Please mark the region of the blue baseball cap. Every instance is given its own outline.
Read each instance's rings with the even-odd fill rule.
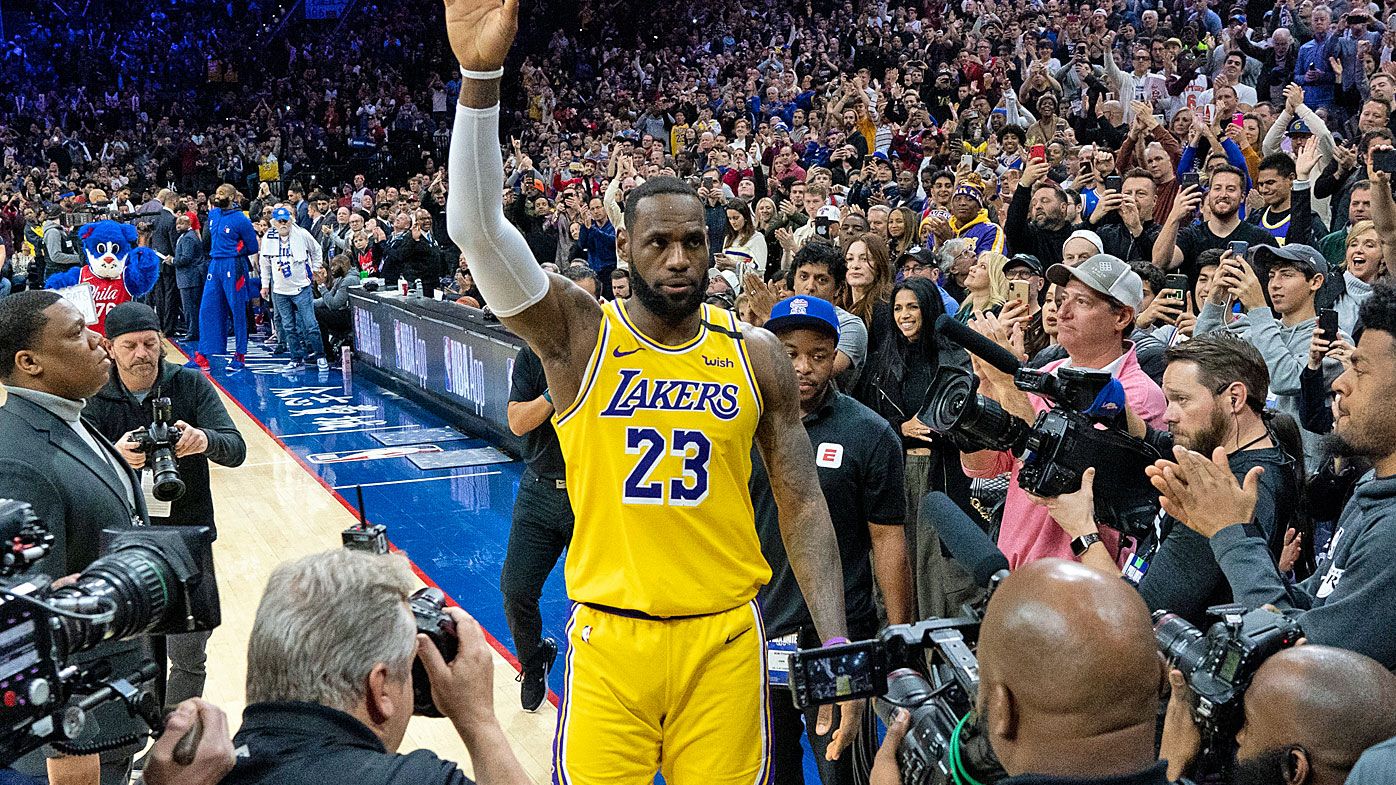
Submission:
[[[1303,119],[1295,118],[1289,125],[1285,134],[1290,136],[1297,135],[1304,135],[1313,133]]]
[[[291,213],[289,209],[285,207],[277,207],[272,214],[272,219],[279,221],[285,220],[287,221],[291,220]]]
[[[833,305],[827,301],[817,297],[798,295],[781,300],[772,306],[771,315],[764,326],[775,334],[796,329],[808,329],[823,333],[837,339],[839,335],[839,322],[837,313]]]

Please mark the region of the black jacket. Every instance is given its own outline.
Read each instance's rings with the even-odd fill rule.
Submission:
[[[88,403],[84,415],[103,436],[114,442],[133,429],[147,427],[153,420],[151,401],[164,396],[171,399],[172,416],[204,431],[208,437],[208,448],[204,454],[186,456],[178,460],[179,472],[186,485],[185,495],[173,502],[169,517],[152,518],[152,523],[168,525],[205,525],[215,529],[213,504],[210,485],[209,461],[228,467],[240,466],[246,458],[246,444],[223,405],[210,381],[199,372],[164,360],[158,381],[142,404],[124,388],[114,366],[111,379]]]
[[[1003,224],[1008,248],[1005,255],[1024,253],[1036,256],[1045,269],[1062,261],[1062,246],[1075,228],[1068,223],[1056,230],[1049,230],[1029,224],[1029,210],[1033,188],[1020,186],[1015,192],[1008,209],[1006,220]]]
[[[223,779],[221,785],[316,785],[350,781],[358,785],[469,785],[470,781],[455,764],[440,759],[426,749],[404,755],[389,753],[374,732],[347,713],[316,704],[301,702],[267,702],[250,705],[244,710],[243,722],[232,743],[241,751],[235,769]]]
[[[147,514],[143,498],[137,491],[134,511],[113,466],[103,463],[67,423],[41,406],[10,393],[0,413],[0,496],[29,503],[55,537],[54,546],[39,568],[54,578],[78,572],[98,557],[100,532],[105,528],[129,528],[134,520],[144,523]],[[139,478],[126,465],[118,453],[94,426],[90,429],[124,471],[133,488],[139,492]]]
[[[1095,226],[1082,224],[1082,228],[1090,228],[1101,238],[1105,253],[1115,256],[1127,262],[1144,262],[1151,263],[1154,243],[1160,234],[1162,226],[1148,217],[1143,218],[1141,235],[1135,238],[1121,220],[1113,218]]]

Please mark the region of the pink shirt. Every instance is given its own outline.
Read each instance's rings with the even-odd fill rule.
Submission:
[[[1029,562],[1048,557],[1075,559],[1070,546],[1071,538],[1051,517],[1045,507],[1034,504],[1018,484],[1019,462],[1010,452],[998,452],[994,467],[985,471],[964,470],[969,477],[990,478],[1011,470],[1012,476],[1005,504],[998,545],[1007,558],[1012,570]],[[1127,344],[1130,348],[1122,358],[1114,374],[1124,389],[1128,406],[1152,427],[1163,428],[1166,402],[1160,387],[1140,368],[1132,342]],[[1104,543],[1113,556],[1118,553],[1119,533],[1103,525],[1100,530]],[[1034,409],[1038,414],[1052,407],[1040,396],[1028,395]],[[1043,370],[1050,372],[1066,364],[1068,360],[1060,360],[1044,366]]]

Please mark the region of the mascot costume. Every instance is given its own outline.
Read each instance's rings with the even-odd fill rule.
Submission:
[[[235,356],[227,367],[230,372],[244,369],[248,337],[246,315],[246,306],[250,297],[260,296],[249,279],[249,257],[259,251],[258,238],[249,218],[237,205],[238,193],[232,185],[224,184],[217,189],[208,217],[210,237],[210,263],[201,300],[199,315],[200,325],[198,350],[189,365],[208,370],[210,366],[209,358],[226,350],[226,321],[231,316],[235,341]]]
[[[81,226],[78,233],[86,259],[86,264],[48,277],[44,282],[47,289],[61,289],[80,284],[92,285],[97,322],[92,328],[105,336],[105,320],[107,313],[118,305],[144,296],[154,288],[160,273],[160,259],[152,249],[137,245],[138,233],[133,225],[112,220],[103,220]]]

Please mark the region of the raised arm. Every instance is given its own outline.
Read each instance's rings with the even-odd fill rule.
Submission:
[[[499,194],[503,178],[503,164],[499,146],[499,97],[501,71],[517,29],[518,0],[446,0],[445,13],[448,37],[463,74],[449,157],[449,185],[446,215],[449,236],[470,260],[475,282],[501,321],[533,347],[547,367],[555,401],[561,408],[571,403],[580,385],[581,369],[594,349],[602,315],[598,304],[578,287],[559,275],[549,276],[539,267],[521,233],[505,219]]]

